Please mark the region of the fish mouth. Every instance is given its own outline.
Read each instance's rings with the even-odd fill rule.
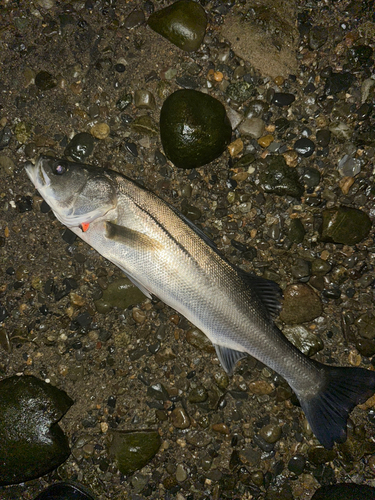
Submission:
[[[45,170],[43,168],[42,163],[39,158],[35,164],[31,163],[32,162],[27,162],[25,166],[25,171],[37,190],[50,186],[50,180]]]

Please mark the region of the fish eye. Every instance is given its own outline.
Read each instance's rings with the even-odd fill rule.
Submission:
[[[66,169],[61,163],[57,162],[55,166],[54,167],[54,173],[57,175],[61,175],[65,173]]]

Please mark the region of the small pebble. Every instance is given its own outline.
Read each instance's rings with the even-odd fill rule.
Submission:
[[[92,128],[91,126],[90,132],[95,138],[100,139],[104,139],[108,137],[110,132],[110,127],[105,123],[96,123]]]
[[[300,156],[307,157],[311,156],[314,153],[315,149],[315,144],[310,139],[306,138],[302,138],[297,140],[294,144],[294,148],[295,150]]]
[[[231,157],[235,157],[239,155],[242,151],[244,146],[243,141],[239,138],[237,139],[228,145],[228,149],[231,156]]]

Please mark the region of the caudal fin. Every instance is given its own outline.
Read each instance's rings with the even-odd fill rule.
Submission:
[[[352,409],[358,404],[365,402],[375,391],[375,371],[372,371],[360,368],[338,368],[319,364],[317,369],[324,370],[325,374],[325,383],[323,388],[314,396],[308,399],[300,398],[300,403],[312,430],[317,438],[327,449],[331,449],[335,442],[341,442],[345,441],[347,432],[347,422],[348,416]]]

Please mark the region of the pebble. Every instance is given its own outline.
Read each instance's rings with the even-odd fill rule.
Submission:
[[[15,168],[15,164],[13,160],[7,156],[4,155],[0,155],[0,169],[6,174],[4,175],[11,176],[13,173]]]
[[[253,85],[247,82],[243,81],[239,81],[230,83],[226,89],[226,94],[230,99],[239,103],[243,103],[251,97],[253,93]]]
[[[288,463],[288,469],[292,472],[297,475],[301,475],[304,471],[306,463],[306,459],[303,455],[299,454],[296,454],[291,457]]]
[[[309,166],[308,166],[303,169],[302,179],[307,189],[312,190],[318,186],[321,178],[319,170],[313,167]]]
[[[260,429],[259,434],[259,436],[267,442],[272,444],[277,442],[281,437],[282,432],[280,426],[272,424],[268,424]]]
[[[90,132],[94,137],[101,140],[104,139],[108,137],[110,132],[110,128],[108,124],[100,122],[98,123],[97,123],[91,127]]]
[[[265,101],[259,99],[255,99],[250,101],[246,109],[245,113],[245,117],[249,119],[257,118],[261,118],[268,110],[269,108],[269,104]]]
[[[342,176],[347,177],[353,177],[357,175],[361,172],[361,168],[364,161],[359,158],[355,158],[350,156],[346,154],[340,160],[338,164],[338,168]]]
[[[283,307],[280,316],[281,320],[288,324],[297,324],[311,321],[322,314],[322,310],[323,310],[321,301],[319,297],[310,286],[303,284],[294,284],[288,286],[284,291]]]
[[[159,132],[159,128],[151,116],[144,115],[136,118],[131,122],[131,129],[136,132],[148,136],[156,136]]]
[[[68,144],[65,149],[64,154],[71,157],[74,161],[81,162],[85,161],[92,153],[94,149],[94,139],[92,135],[86,132],[82,132],[75,135]]]
[[[118,469],[125,476],[129,475],[142,468],[151,461],[158,451],[161,445],[161,438],[158,432],[153,430],[129,431],[123,431],[111,430],[111,437],[108,441],[108,451],[110,456],[114,459]]]
[[[258,139],[258,143],[261,147],[266,148],[273,142],[274,138],[275,137],[271,134],[266,134],[268,135],[263,136]]]
[[[320,337],[312,332],[308,329],[301,325],[295,326],[287,326],[283,328],[283,332],[287,339],[300,350],[304,354],[309,357],[313,356],[324,348],[324,344]]]
[[[9,144],[12,136],[12,132],[10,128],[6,126],[4,126],[4,127],[0,132],[0,150],[4,149],[4,148],[8,147]]]
[[[184,409],[180,407],[176,407],[172,412],[170,416],[170,417],[172,424],[175,428],[182,429],[186,429],[191,426],[190,425],[191,421],[188,415]]]
[[[371,340],[375,339],[375,317],[372,313],[368,312],[361,315],[356,319],[355,323],[358,329],[359,334],[362,338]]]
[[[231,126],[224,107],[218,100],[211,96],[191,89],[182,89],[173,93],[165,100],[160,113],[160,135],[165,154],[177,167],[188,169],[198,167],[209,163],[222,154],[226,147],[230,143],[232,132]]]
[[[147,317],[146,312],[141,309],[137,307],[133,307],[132,312],[132,316],[135,322],[139,324],[143,324],[145,321]]]
[[[315,146],[314,142],[307,138],[304,137],[299,139],[294,143],[294,150],[301,156],[305,157],[305,158],[309,157],[313,154],[315,150]]]
[[[24,482],[44,475],[54,470],[66,460],[70,454],[69,441],[57,423],[73,404],[73,400],[63,391],[33,376],[14,376],[0,380],[0,397],[1,401],[0,414],[0,438],[2,445],[0,449],[0,486]],[[26,444],[32,442],[32,447]]]
[[[306,231],[302,222],[301,219],[291,219],[290,222],[288,230],[288,237],[291,243],[295,243],[298,244],[303,242],[306,232]]]
[[[212,425],[212,430],[220,434],[228,435],[230,434],[230,430],[228,426],[226,424],[222,423],[217,423]]]
[[[308,43],[311,50],[316,50],[323,46],[326,42],[328,38],[328,31],[325,26],[321,26],[317,25],[319,26],[313,26],[310,31],[309,29],[308,38]]]
[[[360,210],[344,206],[325,210],[322,212],[323,220],[321,230],[321,240],[325,242],[341,243],[347,245],[354,245],[365,239],[369,234],[372,224],[368,214]]]
[[[49,90],[55,88],[57,85],[57,80],[53,75],[46,71],[41,71],[35,75],[35,85],[41,90]]]
[[[151,110],[155,109],[156,105],[155,97],[154,96],[151,92],[147,90],[142,89],[140,90],[136,90],[134,94],[134,102],[135,106],[139,109],[144,109]]]
[[[205,402],[208,398],[208,393],[206,389],[202,386],[198,386],[194,388],[189,392],[189,394],[188,399],[190,403],[198,403]]]
[[[335,95],[341,93],[339,92],[344,92],[348,91],[352,84],[354,80],[354,75],[349,72],[336,73],[332,72],[327,76],[324,90],[327,95]]]
[[[259,177],[261,187],[265,192],[274,193],[280,196],[289,195],[299,199],[303,192],[303,187],[299,180],[299,177],[296,169],[287,166],[284,157],[280,155],[273,155],[266,158],[267,167],[260,172]]]
[[[235,157],[239,155],[242,151],[244,146],[243,142],[241,138],[239,138],[229,144],[228,147],[229,152],[231,156],[231,157]]]
[[[207,24],[206,14],[202,6],[196,2],[189,0],[178,0],[169,6],[151,14],[148,20],[148,25],[155,31],[164,37],[169,41],[184,51],[190,52],[198,50],[203,41]]]
[[[322,130],[318,130],[316,134],[316,140],[317,144],[323,148],[327,147],[329,145],[331,137],[331,133],[329,129],[320,129]]]
[[[140,26],[145,23],[145,16],[143,10],[139,9],[134,9],[125,19],[124,23],[124,27],[127,29],[133,29]]]
[[[263,136],[265,128],[265,122],[261,118],[257,117],[249,118],[242,121],[238,128],[238,130],[242,136],[249,136],[258,139]]]
[[[256,381],[250,382],[248,386],[249,388],[250,393],[258,395],[267,395],[272,393],[274,389],[273,385],[263,380],[258,380]]]
[[[317,466],[318,465],[330,462],[336,458],[337,452],[336,450],[328,450],[321,445],[315,445],[308,449],[308,460],[313,464]]]
[[[187,472],[182,464],[178,464],[176,468],[176,474],[175,472],[176,479],[178,482],[182,482],[186,480],[188,476]]]
[[[65,482],[55,483],[42,491],[34,500],[68,500],[72,499],[77,500],[95,500],[95,498],[91,492],[84,486],[75,481],[74,484],[67,483]]]
[[[295,97],[294,95],[289,93],[285,93],[275,92],[272,99],[272,104],[274,104],[279,107],[284,107],[289,106],[295,101]]]

